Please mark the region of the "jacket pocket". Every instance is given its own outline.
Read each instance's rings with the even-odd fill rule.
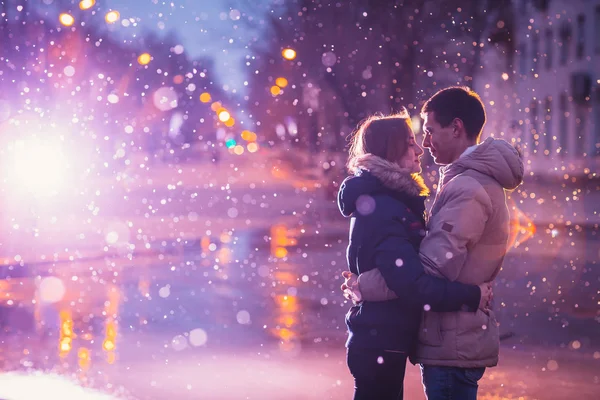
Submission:
[[[438,347],[442,345],[443,339],[442,331],[441,327],[442,323],[440,314],[432,312],[423,312],[422,315],[421,325],[419,329],[419,342],[426,345],[430,346],[434,346]]]
[[[459,358],[475,361],[479,360],[484,361],[498,357],[499,349],[499,330],[494,313],[491,311],[487,314],[479,310],[475,314],[471,313],[461,312],[458,320],[456,341]]]

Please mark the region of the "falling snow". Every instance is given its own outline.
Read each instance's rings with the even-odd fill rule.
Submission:
[[[347,269],[348,221],[340,216],[335,199],[340,184],[346,176],[347,140],[360,120],[373,113],[408,109],[419,142],[422,138],[419,108],[432,93],[448,85],[469,85],[481,95],[489,117],[483,135],[506,139],[519,148],[525,160],[525,181],[506,200],[511,217],[509,251],[495,284],[493,305],[502,339],[500,366],[487,371],[479,390],[485,398],[596,398],[600,381],[600,278],[598,262],[600,119],[600,75],[594,58],[598,51],[599,2],[465,1],[341,2],[264,0],[253,2],[147,1],[143,2],[43,0],[2,3],[0,25],[0,109],[2,182],[0,308],[3,372],[0,376],[0,398],[17,398],[35,387],[62,398],[157,398],[167,392],[174,397],[265,398],[350,398],[354,384],[345,364],[346,312],[353,304],[343,296],[341,272]],[[427,153],[422,158],[424,180],[435,194],[440,174]],[[406,397],[423,396],[417,368],[407,367]],[[365,194],[356,201],[357,212],[366,216],[375,212],[375,198]],[[394,265],[406,268],[407,259],[397,258]]]

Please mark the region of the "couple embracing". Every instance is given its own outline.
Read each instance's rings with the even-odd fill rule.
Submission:
[[[436,164],[441,165],[439,179],[431,210],[426,213],[424,204],[429,191],[421,176],[420,158],[424,151],[416,141],[408,114],[370,117],[359,126],[352,139],[348,167],[352,175],[339,186],[338,203],[343,216],[352,217],[347,257],[350,272],[345,272],[344,294],[355,303],[345,316],[348,329],[347,362],[355,382],[354,399],[402,399],[404,378],[407,359],[420,364],[425,394],[429,400],[447,399],[476,400],[479,381],[487,368],[497,365],[499,350],[499,329],[490,304],[493,281],[501,269],[509,238],[509,213],[507,208],[505,190],[513,190],[522,182],[524,170],[520,153],[506,141],[490,138],[480,143],[481,132],[486,121],[485,108],[479,96],[468,88],[451,87],[438,92],[425,103],[421,111],[424,132],[423,147],[428,148]]]

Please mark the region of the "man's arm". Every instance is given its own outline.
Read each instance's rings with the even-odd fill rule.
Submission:
[[[386,239],[377,245],[375,251],[375,263],[384,281],[385,286],[390,288],[397,296],[429,305],[438,311],[457,311],[466,305],[472,311],[476,311],[480,304],[481,292],[477,286],[463,284],[458,282],[451,282],[445,279],[426,274],[418,254],[408,239],[407,233],[402,222],[391,220],[386,227]]]
[[[490,199],[481,185],[472,178],[463,176],[457,178],[447,186],[443,197],[437,201],[444,201],[435,219],[435,223],[430,224],[428,234],[423,240],[420,249],[421,259],[427,272],[434,275],[444,277],[453,281],[457,279],[466,260],[468,244],[476,242],[481,236],[492,207]],[[397,298],[396,294],[388,288],[385,280],[377,268],[362,274],[358,277],[359,289],[364,300],[371,301],[384,301]]]
[[[428,233],[421,243],[420,251],[426,272],[454,281],[459,277],[468,255],[468,248],[480,239],[492,210],[491,200],[482,185],[471,177],[461,175],[447,185],[438,200],[443,202],[437,213],[428,226]]]

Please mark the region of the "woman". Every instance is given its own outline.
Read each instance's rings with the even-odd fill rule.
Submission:
[[[350,271],[356,275],[378,267],[389,288],[399,295],[397,299],[381,302],[363,302],[352,307],[345,317],[349,333],[347,344],[347,363],[355,381],[354,399],[403,399],[403,382],[407,358],[416,343],[423,308],[441,312],[467,309],[473,312],[486,305],[491,293],[488,285],[475,286],[452,282],[425,274],[418,253],[420,243],[425,234],[424,205],[428,190],[421,177],[420,157],[424,152],[416,142],[408,113],[404,112],[390,116],[374,116],[367,119],[359,126],[352,139],[348,167],[354,175],[345,179],[338,192],[338,204],[343,215],[352,218],[347,256]]]

